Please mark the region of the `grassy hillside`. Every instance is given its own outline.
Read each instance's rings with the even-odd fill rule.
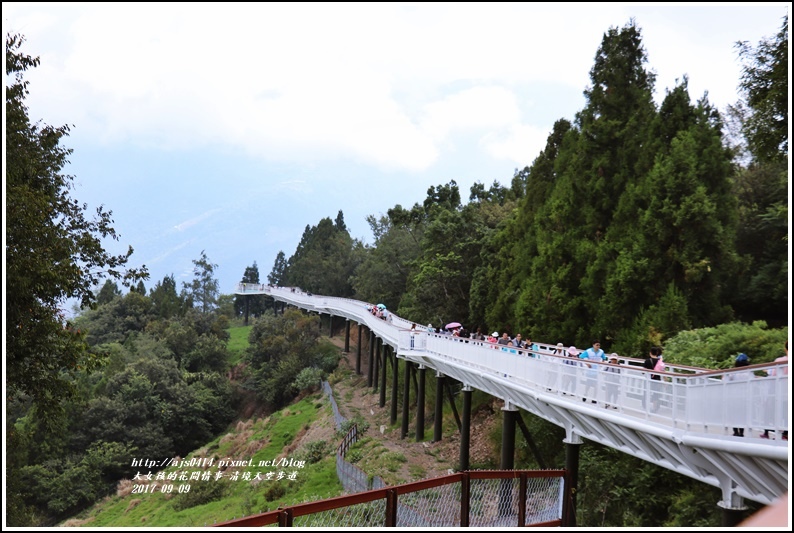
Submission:
[[[171,466],[160,471],[159,481],[156,468],[140,467],[141,475],[153,471],[152,480],[125,480],[120,483],[116,494],[63,525],[99,527],[201,527],[239,517],[275,509],[279,506],[332,497],[341,494],[342,488],[337,478],[333,453],[334,432],[330,401],[318,392],[266,418],[238,423],[235,429],[184,458],[186,462],[194,458],[199,466]],[[266,462],[282,458],[287,462],[277,467],[267,466]],[[230,461],[244,462],[246,466],[225,466]],[[178,476],[184,472],[188,479],[180,481]]]
[[[162,470],[158,480],[157,468],[140,467],[139,472],[144,475],[152,471],[152,480],[123,480],[115,494],[62,525],[96,527],[201,527],[298,503],[318,500],[341,495],[343,490],[337,477],[334,450],[341,438],[335,431],[330,401],[322,393],[315,393],[266,418],[242,420],[225,434],[187,456],[184,461],[196,460],[198,466],[170,466]],[[444,474],[457,463],[459,448],[456,426],[448,405],[444,406],[445,436],[442,442],[432,443],[430,420],[423,442],[400,438],[400,422],[389,424],[389,407],[378,407],[378,394],[366,385],[366,377],[353,372],[355,347],[330,378],[337,401],[367,435],[350,450],[349,459],[370,475],[378,475],[390,484],[399,484]],[[478,415],[486,414],[478,409],[477,430],[472,433],[471,449],[473,466],[495,465],[485,459],[499,449],[491,441],[492,425]],[[239,361],[247,346],[251,325],[229,328],[231,336],[228,346],[232,359]],[[305,462],[303,467],[274,468],[265,466],[264,462],[278,458]],[[243,461],[246,466],[221,467],[221,461]],[[187,480],[178,480],[182,472],[186,472]],[[434,380],[427,387],[433,390]],[[282,471],[284,478],[276,479]]]
[[[68,526],[111,527],[202,527],[244,516],[275,509],[281,506],[327,498],[341,494],[342,488],[337,477],[334,451],[337,440],[330,402],[324,394],[318,392],[298,400],[292,405],[267,417],[240,421],[225,434],[183,458],[135,458],[139,460],[157,462],[157,466],[140,465],[138,479],[121,480],[115,494],[62,525]],[[248,336],[252,326],[229,327],[230,338],[228,345],[231,368],[239,363],[248,345]]]
[[[236,366],[241,360],[244,353],[248,346],[248,337],[253,326],[250,325],[246,326],[242,326],[232,327],[227,330],[231,336],[227,344],[227,349],[230,355],[229,360],[230,367]]]

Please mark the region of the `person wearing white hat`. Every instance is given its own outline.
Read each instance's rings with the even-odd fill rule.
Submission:
[[[575,346],[572,345],[560,355],[566,356],[564,371],[563,372],[562,390],[564,395],[571,395],[575,392],[576,380],[576,369],[579,365],[577,360],[579,351],[577,350]],[[562,342],[558,344],[558,349],[562,346]]]
[[[557,343],[556,348],[554,354],[556,355],[563,356],[565,351],[565,349],[563,343]]]

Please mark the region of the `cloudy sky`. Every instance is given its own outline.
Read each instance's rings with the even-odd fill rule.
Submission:
[[[192,279],[193,262],[204,250],[217,269],[222,293],[232,293],[246,267],[256,262],[264,282],[279,251],[292,255],[306,226],[342,212],[353,237],[372,243],[366,215],[379,216],[397,204],[407,207],[424,200],[428,187],[456,180],[466,201],[472,183],[509,183],[515,171],[533,163],[557,119],[572,119],[582,107],[595,54],[605,33],[634,19],[641,30],[650,68],[657,73],[656,102],[686,74],[692,101],[705,95],[720,110],[736,102],[741,65],[734,45],[738,40],[756,44],[777,34],[789,3],[723,4],[430,4],[60,4],[4,2],[3,31],[25,35],[24,53],[42,58],[40,67],[28,72],[30,119],[74,127],[63,145],[74,150],[66,172],[76,177],[73,196],[93,209],[101,204],[112,211],[120,242],[105,245],[116,254],[133,245],[133,266],[147,265],[151,275],[147,288],[173,273],[179,285]]]

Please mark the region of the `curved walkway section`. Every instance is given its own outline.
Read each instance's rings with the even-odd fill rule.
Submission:
[[[391,314],[388,322],[371,315],[367,303],[351,299],[310,295],[296,288],[271,287],[266,285],[239,284],[235,294],[262,294],[308,311],[344,317],[366,326],[394,349],[398,356],[504,400],[505,409],[520,408],[566,429],[566,443],[581,443],[581,438],[594,441],[722,489],[721,506],[727,509],[743,508],[742,497],[768,505],[788,489],[788,442],[781,437],[788,429],[788,374],[781,369],[770,376],[766,371],[779,365],[767,364],[720,371],[670,365],[660,374],[643,369],[642,360],[622,357],[619,365],[586,362],[557,355],[553,345],[535,342],[531,351],[428,332],[422,326],[412,345],[410,331],[412,322]],[[732,437],[734,427],[745,427],[745,437]],[[766,430],[771,430],[769,439],[759,438]],[[659,374],[661,381],[650,380],[650,374]]]

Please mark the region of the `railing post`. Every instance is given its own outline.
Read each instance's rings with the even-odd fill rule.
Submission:
[[[469,527],[470,501],[470,478],[468,472],[463,472],[461,480],[461,492],[460,527]]]
[[[385,527],[396,527],[397,523],[397,509],[398,499],[396,490],[392,489],[386,493],[386,506]]]
[[[526,523],[527,499],[527,477],[526,473],[521,473],[519,480],[519,497],[518,520],[517,527],[524,527]]]
[[[279,527],[293,527],[293,512],[291,508],[281,510],[278,516],[278,521]]]

